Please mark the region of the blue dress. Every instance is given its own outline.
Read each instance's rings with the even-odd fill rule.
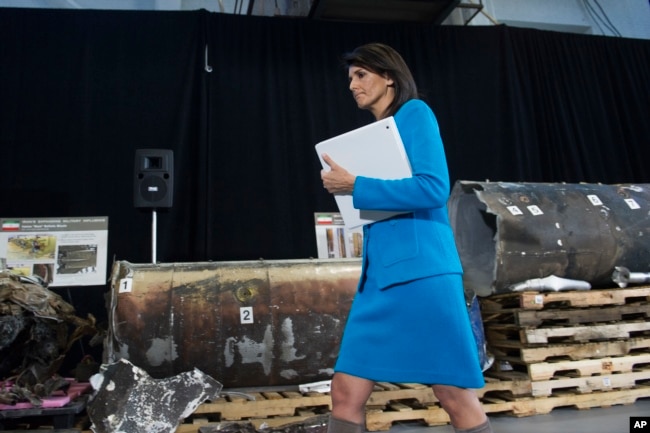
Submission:
[[[451,385],[466,388],[480,388],[485,385],[464,296],[461,265],[447,213],[446,205],[450,188],[446,160],[436,118],[431,110],[422,100],[411,100],[404,104],[394,116],[411,165],[413,176],[406,179],[386,180],[357,176],[353,194],[354,206],[359,209],[401,211],[405,214],[364,226],[364,242],[362,268],[359,286],[346,323],[335,371],[376,381],[405,382]]]

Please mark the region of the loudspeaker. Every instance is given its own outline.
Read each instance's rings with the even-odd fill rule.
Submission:
[[[134,204],[136,208],[167,208],[172,207],[173,201],[173,154],[172,150],[162,149],[137,149],[135,154],[134,199]]]

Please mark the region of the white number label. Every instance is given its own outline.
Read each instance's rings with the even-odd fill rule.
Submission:
[[[603,204],[599,197],[596,195],[587,195],[587,197],[591,203],[595,206],[599,206]]]
[[[253,312],[253,308],[251,307],[241,307],[240,310],[240,320],[242,324],[250,324],[254,323]]]
[[[130,278],[125,278],[120,280],[119,286],[118,293],[130,293],[132,290],[132,279]]]

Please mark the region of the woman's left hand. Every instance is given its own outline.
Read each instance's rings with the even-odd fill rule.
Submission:
[[[356,177],[334,162],[326,153],[322,155],[323,160],[327,163],[331,170],[321,169],[321,180],[322,178],[324,188],[329,192],[333,194],[346,195],[352,194]]]

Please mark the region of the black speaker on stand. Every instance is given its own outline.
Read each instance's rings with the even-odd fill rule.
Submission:
[[[137,149],[135,156],[134,185],[134,207],[139,208],[151,209],[152,213],[152,264],[156,263],[157,217],[157,209],[164,208],[171,208],[173,204],[173,151],[166,149]]]

